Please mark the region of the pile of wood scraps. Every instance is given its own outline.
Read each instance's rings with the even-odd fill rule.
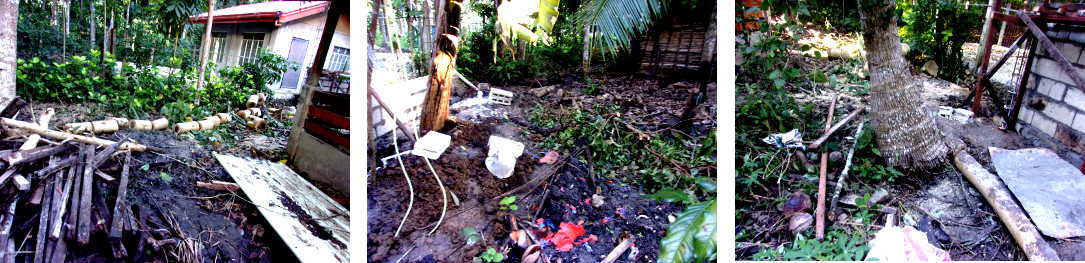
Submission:
[[[123,242],[140,243],[138,227],[126,198],[130,167],[131,152],[158,149],[123,139],[118,142],[47,129],[48,122],[55,111],[48,109],[36,124],[12,119],[18,111],[5,109],[5,116],[0,116],[0,125],[6,136],[20,147],[0,150],[0,214],[0,262],[14,262],[16,256],[21,256],[28,261],[33,257],[33,262],[64,262],[74,248],[90,244],[93,236],[108,237],[115,258],[124,259],[129,257]],[[107,200],[107,196],[115,196],[114,200]],[[91,130],[96,129],[94,125],[87,125]]]

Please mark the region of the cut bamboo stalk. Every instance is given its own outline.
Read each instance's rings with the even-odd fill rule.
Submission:
[[[825,214],[826,214],[825,200],[828,162],[828,153],[823,151],[820,159],[821,161],[819,182],[815,227],[816,230],[815,235],[818,241],[824,241]],[[825,132],[827,135],[831,127],[835,104],[839,96],[834,96],[830,106],[825,128]]]
[[[134,130],[152,130],[153,126],[152,127],[152,122],[148,120],[133,120],[129,122],[129,127],[127,128]]]
[[[205,117],[204,120],[208,120],[214,122],[215,125],[218,125],[225,122],[217,115],[211,115],[213,116]]]
[[[247,101],[246,102],[246,107],[249,108],[254,108],[263,103],[266,98],[264,94],[263,93],[259,93],[254,95],[250,95]]]
[[[844,181],[848,174],[849,169],[852,163],[852,158],[858,145],[853,145],[849,151],[845,164],[836,184],[836,185],[829,211],[834,211],[836,208],[839,201],[839,196],[843,187],[845,186]],[[862,131],[865,122],[860,122],[855,134],[853,137],[855,142],[857,143]]]
[[[199,130],[200,126],[198,122],[185,122],[183,123],[178,123],[174,125],[173,129],[175,133],[179,134],[183,134],[192,131]]]
[[[160,130],[165,129],[169,127],[169,122],[167,118],[161,118],[155,120],[151,122],[152,124],[152,130]]]
[[[90,122],[90,128],[89,132],[93,134],[105,133],[118,131],[120,126],[119,126],[117,121],[111,120],[101,120],[95,121]]]
[[[267,127],[266,126],[266,122],[264,119],[257,117],[249,117],[252,118],[248,121],[246,123],[247,126],[254,129],[255,130],[262,130]]]
[[[60,140],[70,140],[88,144],[105,146],[116,143],[112,141],[98,138],[94,138],[63,132],[46,129],[34,124],[11,119],[9,118],[0,118],[0,124],[2,124],[13,128],[25,130],[34,133],[39,134],[43,136]],[[125,143],[119,147],[122,150],[145,151],[151,147],[132,143]]]
[[[1044,239],[1040,234],[1003,184],[997,177],[989,172],[966,151],[956,151],[954,155],[954,162],[957,167],[985,198],[1004,224],[1028,258],[1033,261],[1059,261],[1057,254]]]
[[[202,121],[198,121],[199,126],[199,130],[210,130],[217,126],[217,122],[212,120],[200,120]]]
[[[262,115],[262,111],[258,108],[248,108],[250,109],[242,110],[235,112],[243,119],[247,118],[249,116],[254,116],[258,117]]]
[[[27,150],[36,147],[38,143],[41,138],[41,134],[31,134],[28,138],[26,142],[18,149],[23,150]],[[55,110],[52,108],[48,108],[39,119],[37,124],[41,127],[48,127],[49,122],[55,113]]]
[[[121,129],[123,129],[129,126],[129,124],[130,120],[123,118],[110,117],[105,120],[108,120],[115,121],[120,128]]]

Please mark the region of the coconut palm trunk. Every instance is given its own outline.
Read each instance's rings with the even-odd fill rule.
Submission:
[[[923,105],[919,90],[920,84],[912,74],[908,64],[902,56],[900,42],[894,9],[895,5],[893,1],[879,0],[860,0],[860,14],[862,22],[864,45],[867,51],[866,58],[869,65],[870,85],[870,103],[872,124],[878,147],[889,165],[895,166],[924,168],[939,165],[949,150],[940,140],[941,136],[935,128],[933,112]]]
[[[16,75],[17,61],[17,32],[16,28],[18,19],[18,9],[19,1],[0,0],[0,108],[5,107],[14,99],[15,95],[17,74]]]
[[[449,119],[449,103],[451,92],[452,81],[454,77],[456,56],[459,45],[459,32],[460,18],[462,7],[462,0],[439,0],[437,12],[438,29],[434,52],[429,70],[430,74],[428,84],[429,88],[426,95],[421,114],[420,130],[425,131],[441,131],[444,127],[445,121]]]

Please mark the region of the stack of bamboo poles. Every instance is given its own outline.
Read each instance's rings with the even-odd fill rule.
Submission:
[[[264,102],[266,98],[263,93],[257,93],[259,94],[249,96],[246,105],[247,109],[236,112],[238,116],[245,120],[247,126],[255,130],[263,130],[267,125],[265,120],[261,118],[262,112],[258,106]]]

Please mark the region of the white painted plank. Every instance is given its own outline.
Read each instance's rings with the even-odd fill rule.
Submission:
[[[228,155],[213,154],[256,206],[301,262],[349,262],[349,211],[344,208],[303,178],[283,164],[262,160],[248,160]],[[280,197],[280,193],[290,199],[304,210],[313,218],[329,218],[315,221],[320,225],[328,229],[332,234],[331,239],[325,240],[318,238],[300,221],[296,215],[285,207]],[[331,241],[338,240],[342,242],[342,248]]]

